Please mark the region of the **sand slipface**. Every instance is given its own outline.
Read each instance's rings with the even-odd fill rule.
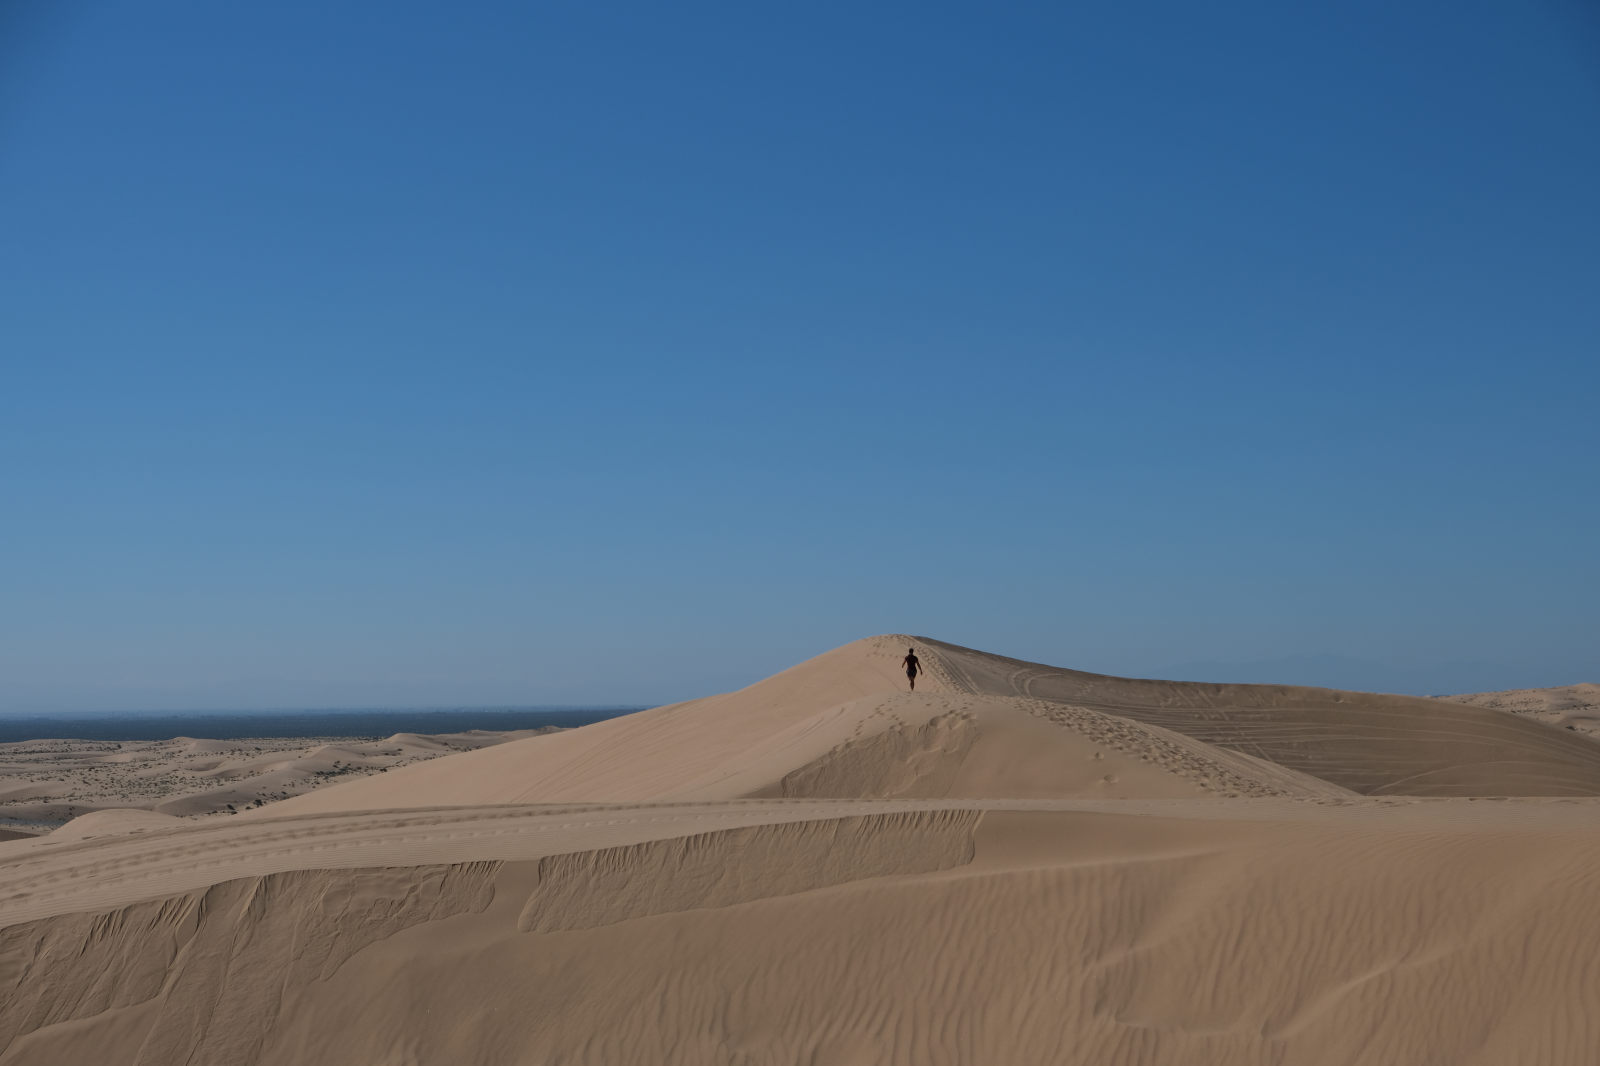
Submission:
[[[1274,686],[1234,686],[1108,678],[893,634],[849,644],[743,690],[557,733],[417,762],[226,818],[191,821],[143,811],[93,813],[44,838],[0,842],[0,1066],[22,1063],[972,1063],[1073,1062],[1121,1064],[1592,1063],[1599,1041],[1589,1022],[1600,976],[1600,743],[1500,706]],[[909,693],[898,662],[913,645],[929,671]]]

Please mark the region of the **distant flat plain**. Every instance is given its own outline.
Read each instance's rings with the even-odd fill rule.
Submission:
[[[604,720],[639,708],[543,708],[524,710],[369,710],[334,712],[145,713],[0,718],[0,830],[42,832],[93,810],[131,807],[183,816],[222,814],[283,799],[342,780],[382,772],[422,760]]]

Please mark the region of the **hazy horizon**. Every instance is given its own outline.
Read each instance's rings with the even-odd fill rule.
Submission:
[[[341,716],[388,713],[407,714],[464,714],[487,713],[556,714],[572,712],[630,712],[649,709],[649,705],[626,705],[594,704],[590,705],[355,705],[345,706],[131,707],[112,709],[71,708],[38,710],[19,709],[0,713],[12,719],[77,718],[87,719],[124,717],[145,718],[204,716],[242,716],[265,715],[301,716]]]
[[[55,704],[9,702],[0,704],[0,714],[9,717],[58,717],[112,715],[250,714],[255,713],[309,714],[378,711],[514,711],[635,710],[738,689],[768,674],[741,679],[728,678],[722,686],[676,692],[672,697],[578,701],[537,701],[508,699],[450,699],[447,694],[430,698],[405,695],[402,687],[350,681],[335,687],[304,686],[300,692],[391,691],[394,697],[370,702],[335,702],[309,695],[300,700],[264,701],[259,693],[296,691],[283,683],[219,685],[205,690],[210,694],[186,697],[169,691],[166,703],[139,702],[138,695],[84,697],[81,702]],[[1445,695],[1528,688],[1557,687],[1594,681],[1593,677],[1543,678],[1502,664],[1466,663],[1445,664],[1432,671],[1409,671],[1384,662],[1317,653],[1258,660],[1198,660],[1149,670],[1105,671],[1075,663],[1040,660],[1050,665],[1125,676],[1184,681],[1298,685],[1414,695]],[[1440,679],[1455,679],[1466,684],[1433,684]],[[1011,656],[1005,648],[978,649]]]

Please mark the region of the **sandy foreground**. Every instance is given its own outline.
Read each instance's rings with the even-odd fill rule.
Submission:
[[[1207,685],[1111,678],[1010,660],[920,638],[888,636],[849,644],[741,691],[424,761],[314,790],[230,817],[182,820],[148,810],[96,811],[44,837],[0,843],[0,1064],[840,1063],[1331,1064],[1595,1063],[1600,1045],[1600,745],[1582,733],[1489,705],[1278,686]],[[909,694],[897,664],[912,644],[929,672]]]

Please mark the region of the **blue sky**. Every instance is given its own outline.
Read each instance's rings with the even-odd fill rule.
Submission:
[[[0,34],[0,710],[665,701],[738,686],[857,636],[904,630],[1080,669],[1434,692],[1600,680],[1600,358],[1600,22],[1578,2],[1059,5],[897,4],[272,4],[95,0],[9,7]]]

